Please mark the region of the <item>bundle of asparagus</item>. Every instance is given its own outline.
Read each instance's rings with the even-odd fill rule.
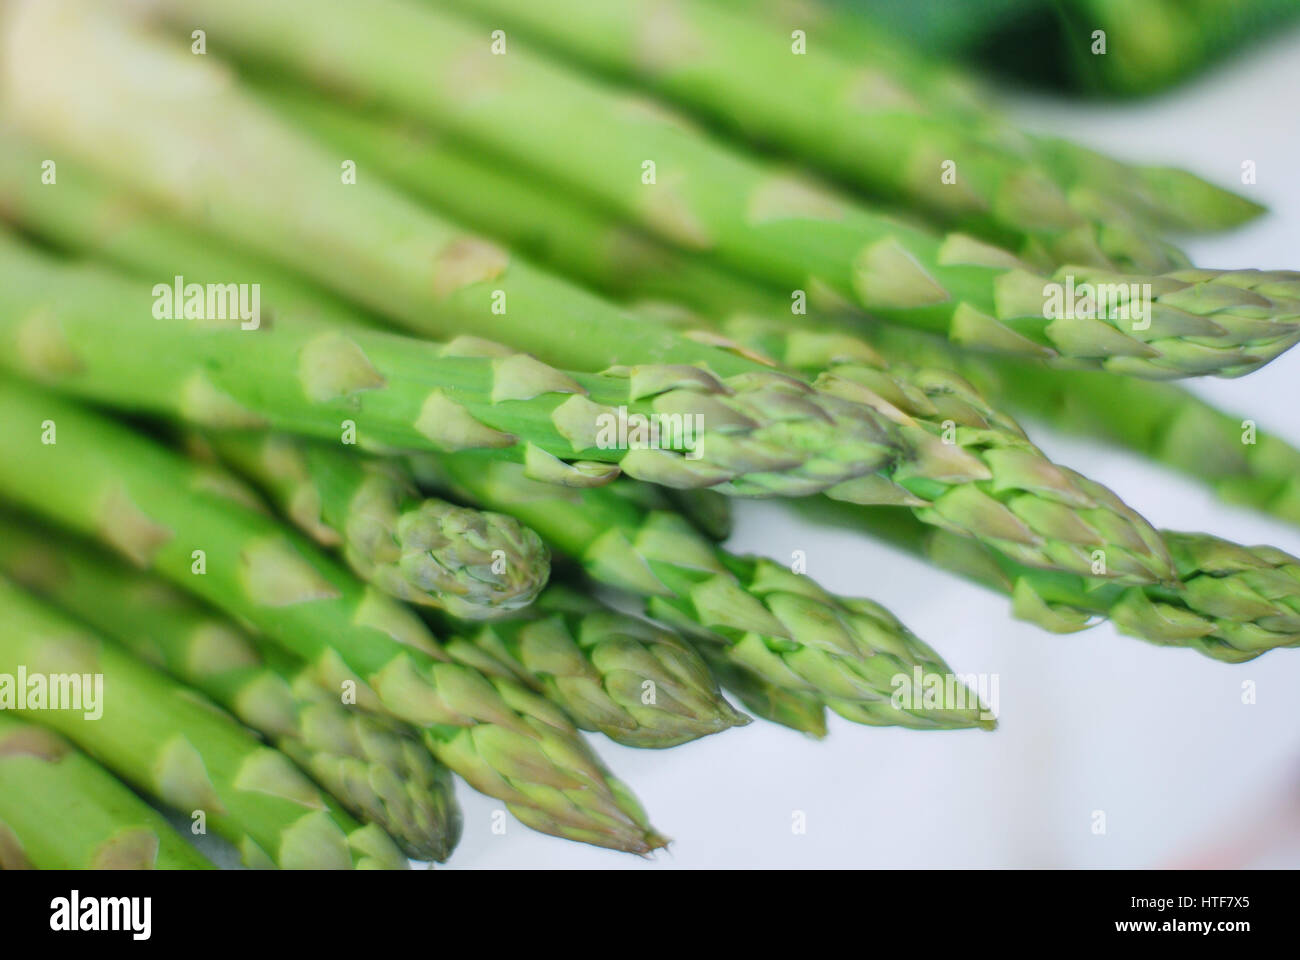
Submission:
[[[856,724],[934,731],[996,728],[993,705],[879,602],[827,591],[798,567],[728,550],[729,498],[771,498],[883,539],[1011,596],[1013,613],[1057,633],[1110,619],[1122,633],[1234,663],[1300,643],[1300,558],[1199,533],[1158,531],[1109,489],[1046,457],[1012,412],[1098,435],[1207,478],[1224,497],[1300,521],[1299,453],[1275,437],[1239,444],[1238,421],[1161,379],[1248,374],[1300,341],[1300,273],[1193,269],[1165,234],[1237,226],[1260,211],[1251,202],[1177,170],[1132,166],[1063,141],[1024,134],[982,104],[968,78],[906,49],[863,21],[835,42],[798,51],[784,0],[526,4],[508,0],[146,0],[8,0],[0,15],[0,506],[0,673],[102,677],[102,715],[20,697],[21,721],[0,716],[0,866],[192,868],[207,864],[146,800],[225,837],[253,867],[388,868],[450,857],[463,829],[452,776],[497,799],[528,827],[567,839],[647,856],[668,842],[578,731],[639,748],[667,749],[750,722],[721,692],[762,718],[821,738],[830,714]],[[1110,304],[1053,314],[1051,292],[1077,284],[1137,291]],[[3,788],[32,783],[34,802]]]

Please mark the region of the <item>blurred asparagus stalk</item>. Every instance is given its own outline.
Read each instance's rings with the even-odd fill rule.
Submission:
[[[555,0],[543,7],[520,0],[441,0],[430,5],[459,10],[489,28],[504,28],[607,74],[640,84],[742,137],[776,147],[874,195],[912,206],[955,226],[1018,251],[1028,261],[1051,266],[1071,262],[1149,274],[1186,266],[1186,260],[1170,254],[1164,243],[1124,217],[1097,218],[1093,209],[1081,208],[1033,160],[988,137],[975,136],[916,98],[898,77],[863,60],[848,64],[828,52],[822,36],[800,37],[751,12],[701,0],[629,0],[614,4],[593,0]]]
[[[477,28],[433,11],[390,2],[351,3],[178,0],[159,9],[179,23],[203,22],[248,56],[419,117],[557,184],[565,184],[686,248],[709,255],[788,292],[803,290],[818,304],[854,305],[895,321],[944,332],[960,342],[993,350],[1056,357],[1150,378],[1248,373],[1300,340],[1300,283],[1288,272],[1184,270],[1162,275],[1123,275],[1085,266],[1069,266],[1046,278],[1004,251],[960,234],[943,237],[867,211],[804,181],[737,155],[684,127],[680,119],[621,96],[513,45],[508,56],[495,56]],[[340,251],[299,221],[294,240],[266,222],[277,208],[337,209],[362,195],[358,185],[322,195],[340,167],[303,156],[231,90],[229,81],[109,23],[90,30],[59,21],[46,5],[27,6],[11,19],[6,101],[24,121],[160,198],[317,273],[355,297],[388,301],[389,312],[421,322],[411,297],[428,301],[428,262],[437,263],[437,249],[427,251],[416,271],[381,284],[411,249],[410,234],[391,230],[407,216],[382,197],[370,196],[364,216],[369,227],[349,231],[359,247],[344,271],[328,268]],[[1053,310],[1049,293],[1102,283],[1144,292],[1100,310]],[[139,63],[171,77],[192,73],[184,109],[158,93]],[[597,148],[576,129],[565,134],[559,125],[578,117],[603,129]],[[179,138],[194,148],[188,164],[162,162]],[[265,173],[270,157],[282,158],[294,173],[286,182]],[[503,340],[538,353],[527,328]],[[133,72],[113,68],[113,59],[135,48]],[[375,245],[374,229],[403,242]],[[99,38],[116,30],[119,39],[108,45]],[[255,197],[251,179],[267,194]],[[375,248],[390,254],[376,263]]]
[[[162,581],[130,569],[87,544],[7,514],[0,514],[0,573],[70,613],[141,658],[212,698],[294,760],[354,816],[383,828],[411,858],[445,861],[460,837],[461,821],[449,773],[409,731],[379,716],[347,708],[309,676],[304,663],[272,646],[258,643]]]
[[[55,870],[96,869],[210,869],[212,865],[188,843],[161,816],[106,770],[54,733],[5,714],[0,712],[0,870],[38,869]]]
[[[259,742],[226,715],[184,687],[85,630],[75,622],[0,577],[0,659],[4,672],[15,676],[22,666],[30,671],[102,677],[102,698],[93,717],[78,709],[19,710],[19,714],[33,713],[40,723],[58,731],[138,789],[192,818],[202,813],[204,825],[236,845],[246,866],[298,869],[407,868],[407,863],[389,837],[376,825],[361,826],[336,807],[284,755]]]
[[[749,17],[760,16],[784,35],[801,28],[810,38],[808,56],[833,56],[863,72],[884,72],[905,94],[904,104],[919,107],[948,124],[960,124],[967,135],[1042,168],[1065,193],[1071,207],[1087,217],[1127,225],[1132,219],[1149,229],[1194,232],[1224,230],[1241,225],[1265,211],[1259,204],[1178,168],[1125,163],[1062,138],[1024,133],[988,105],[998,98],[995,90],[983,87],[973,75],[934,58],[933,44],[920,51],[870,18],[815,0],[708,0]],[[1102,247],[1114,245],[1131,233],[1131,227],[1106,236],[1104,225]],[[1028,6],[1047,7],[1043,0],[1028,0]],[[976,23],[974,16],[962,16],[963,24]],[[1179,260],[1180,254],[1171,250],[1168,255]]]

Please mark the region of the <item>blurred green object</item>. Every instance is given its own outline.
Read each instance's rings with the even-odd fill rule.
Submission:
[[[0,870],[43,869],[61,870],[82,869],[211,869],[211,864],[191,846],[159,814],[111,774],[55,733],[20,720],[8,710],[0,712]]]
[[[973,59],[997,71],[1094,94],[1137,96],[1152,94],[1180,82],[1226,56],[1266,37],[1300,13],[1300,0],[982,0],[978,4],[940,0],[830,0],[837,5],[889,29],[934,54]]]
[[[1055,5],[1060,17],[1060,36],[1068,55],[1072,78],[1079,88],[1093,92],[1123,95],[1144,95],[1168,87],[1243,46],[1260,39],[1300,11],[1298,0],[1059,0]],[[1095,31],[1105,31],[1105,55],[1100,52],[1101,38]]]
[[[957,54],[976,48],[990,36],[1025,17],[1040,14],[1051,5],[1050,0],[905,0],[826,0],[830,4],[867,18],[934,55]]]

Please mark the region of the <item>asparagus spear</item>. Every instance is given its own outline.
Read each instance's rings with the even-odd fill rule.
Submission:
[[[770,144],[870,192],[920,208],[970,232],[1023,251],[1040,251],[1050,264],[1078,262],[1139,272],[1160,272],[1186,265],[1136,225],[1110,219],[1103,223],[1089,210],[1082,210],[1031,160],[990,137],[976,136],[926,108],[888,72],[845,62],[831,54],[816,32],[798,56],[791,33],[749,13],[698,0],[632,0],[615,4],[592,0],[556,0],[542,7],[519,0],[443,0],[440,6],[457,9],[488,27],[506,28],[597,69],[639,83],[746,138]],[[945,164],[951,164],[955,179],[944,179]]]
[[[109,773],[52,732],[0,713],[0,869],[211,869],[211,864],[172,829],[167,821]]]
[[[459,838],[461,822],[449,774],[410,733],[380,717],[347,708],[316,683],[299,660],[269,645],[258,643],[163,582],[131,570],[88,545],[0,513],[0,572],[80,619],[146,661],[209,696],[299,764],[350,813],[385,830],[411,858],[445,861]]]
[[[635,494],[624,498],[616,487],[555,492],[529,479],[504,460],[465,454],[445,456],[423,464],[425,476],[442,475],[444,485],[471,501],[510,512],[537,530],[554,549],[577,560],[594,580],[644,597],[648,615],[703,643],[719,644],[728,660],[780,688],[822,699],[831,709],[856,722],[930,728],[992,727],[992,717],[970,693],[970,703],[942,704],[936,709],[900,709],[890,702],[900,676],[910,677],[914,668],[925,675],[954,676],[938,655],[880,606],[866,600],[834,597],[803,576],[765,559],[730,555],[698,534],[687,521],[672,512],[644,510]]]
[[[452,656],[490,676],[509,677],[538,691],[559,705],[579,728],[597,731],[624,745],[647,748],[669,747],[750,722],[722,699],[703,659],[675,633],[615,611],[562,585],[551,585],[530,610],[508,619],[473,625],[438,616]]]
[[[1207,534],[1161,531],[1177,563],[1179,581],[1171,587],[1152,585],[1128,587],[1063,573],[1030,569],[966,538],[924,528],[905,513],[871,508],[850,513],[827,501],[811,501],[799,507],[808,517],[859,529],[1011,597],[1013,614],[1055,633],[1075,632],[1109,618],[1120,632],[1156,644],[1191,648],[1223,662],[1242,663],[1273,649],[1300,645],[1300,559],[1270,546],[1243,546]]]
[[[387,460],[364,460],[335,447],[284,434],[213,432],[203,439],[213,446],[218,456],[264,490],[299,529],[325,548],[341,547],[344,557],[357,575],[397,598],[443,609],[458,617],[475,620],[500,616],[529,605],[546,584],[550,568],[548,552],[536,533],[504,514],[473,510],[431,498],[422,498],[397,464]]]
[[[0,620],[0,657],[5,673],[15,676],[21,666],[30,672],[102,677],[103,695],[98,716],[87,716],[85,710],[19,708],[19,713],[32,713],[136,787],[189,816],[202,812],[206,824],[235,845],[248,866],[319,869],[383,868],[404,869],[408,864],[386,834],[374,825],[361,826],[329,802],[284,755],[258,742],[225,714],[169,678],[79,627],[76,623],[0,577],[0,602],[6,613]]]
[[[760,15],[784,35],[801,28],[810,39],[811,56],[827,52],[861,71],[882,72],[906,96],[893,99],[914,102],[948,124],[961,124],[967,134],[1043,168],[1066,193],[1071,206],[1085,215],[1123,224],[1133,219],[1149,227],[1186,232],[1222,230],[1237,226],[1265,212],[1262,206],[1180,169],[1124,163],[1060,138],[1022,132],[987,106],[997,98],[994,90],[984,88],[974,77],[933,58],[933,47],[926,47],[927,57],[869,19],[810,0],[710,0],[749,16]],[[1101,243],[1109,248],[1132,230],[1103,235]]]
[[[897,364],[888,369],[872,347],[841,332],[807,331],[776,319],[785,309],[777,299],[663,247],[642,239],[639,256],[628,243],[616,258],[603,254],[621,228],[606,217],[477,161],[453,146],[364,117],[326,109],[302,98],[279,100],[285,108],[342,144],[357,144],[362,155],[432,202],[451,207],[457,216],[513,244],[530,244],[562,268],[619,295],[626,295],[629,284],[644,296],[670,295],[706,311],[688,318],[707,325],[709,310],[721,318],[715,331],[822,384],[826,390],[843,389],[845,398],[873,402],[856,388],[863,387],[981,464],[979,470],[946,486],[934,470],[921,479],[907,462],[898,462],[886,474],[909,494],[927,522],[956,526],[1031,564],[1097,574],[1095,547],[1117,564],[1111,572],[1136,579],[1158,579],[1172,575],[1155,533],[1109,492],[1050,463],[1011,422],[997,435],[986,429],[991,421],[1006,421],[966,384],[940,371]],[[984,500],[984,489],[995,494],[1017,491],[1008,512]],[[970,510],[956,506],[964,497],[973,501]],[[992,523],[994,513],[1006,523]]]
[[[869,332],[866,343],[884,365],[903,356],[925,366],[953,369],[976,384],[985,397],[1061,429],[1097,437],[1122,445],[1210,485],[1226,502],[1249,505],[1296,523],[1300,518],[1300,453],[1279,436],[1259,432],[1251,419],[1225,413],[1178,385],[1110,377],[1096,372],[1049,369],[1039,364],[954,350],[942,339],[894,327],[876,327]],[[763,345],[779,358],[782,352],[770,337]]]
[[[1065,267],[1049,278],[1035,273],[1014,257],[957,233],[945,238],[867,211],[715,145],[661,111],[649,110],[512,45],[508,56],[493,56],[481,31],[438,13],[383,1],[355,8],[342,0],[272,4],[180,0],[163,11],[181,23],[203,22],[253,59],[268,59],[337,87],[421,117],[549,179],[565,184],[674,241],[786,290],[805,289],[818,303],[853,304],[895,321],[944,332],[960,342],[988,349],[1064,358],[1129,374],[1160,378],[1198,374],[1239,375],[1256,368],[1300,340],[1297,275],[1287,272],[1185,270],[1156,276],[1120,276],[1088,267]],[[437,250],[426,251],[418,271],[386,283],[412,246],[409,240],[376,264],[376,230],[390,238],[405,215],[372,196],[363,219],[372,227],[351,230],[358,249],[345,271],[333,268],[339,247],[317,253],[329,231],[270,222],[285,206],[339,211],[361,192],[322,195],[338,168],[319,158],[303,158],[259,116],[240,109],[227,81],[209,76],[191,57],[147,56],[169,72],[194,71],[194,96],[184,102],[160,98],[141,72],[114,69],[112,58],[132,49],[132,40],[103,44],[101,30],[49,29],[48,18],[27,7],[12,27],[7,99],[29,124],[94,157],[121,178],[194,214],[207,202],[207,220],[294,261],[360,298],[385,299],[390,312],[411,315],[412,276],[428,304],[427,263],[437,261]],[[1138,284],[1141,320],[1114,299],[1099,317],[1087,309],[1054,311],[1054,295],[1074,285]],[[177,139],[193,145],[192,164],[164,162]],[[603,131],[599,142],[563,127],[577,117]],[[289,174],[266,176],[271,157],[282,157]]]
[[[604,482],[619,472],[675,486],[709,486],[741,496],[806,495],[871,473],[894,452],[887,420],[862,418],[864,408],[775,373],[736,376],[724,382],[695,367],[657,364],[618,368],[602,374],[565,373],[493,343],[466,336],[444,345],[361,329],[339,331],[286,321],[254,329],[153,316],[157,301],[146,287],[92,268],[62,265],[0,236],[0,269],[7,279],[0,293],[0,340],[8,348],[0,363],[93,400],[165,414],[200,425],[231,428],[271,427],[337,441],[352,439],[370,449],[510,448],[535,474],[562,483]],[[648,431],[655,422],[668,426],[656,435]]]
[[[445,647],[453,658],[488,675],[512,678],[553,700],[580,728],[601,731],[622,744],[649,747],[670,746],[746,722],[722,699],[698,656],[676,637],[554,586],[541,593],[545,578],[526,577],[528,602],[541,595],[537,607],[483,627],[459,619],[484,620],[491,607],[434,603],[451,615],[435,621],[451,639]],[[475,528],[488,527],[512,547],[512,564],[540,556],[549,571],[549,555],[537,534],[505,514],[472,510],[435,499],[419,500],[411,474],[396,459],[363,464],[332,448],[279,435],[213,434],[207,438],[224,457],[250,469],[245,471],[269,489],[279,489],[281,505],[297,527],[324,545],[360,527],[362,541],[377,539],[365,532],[368,518],[349,520],[347,501],[332,509],[295,510],[296,503],[324,504],[341,476],[373,474],[383,504],[405,498],[413,515],[451,517],[444,522],[475,536]],[[373,497],[341,497],[357,505],[353,512],[374,512]],[[483,579],[492,577],[492,555],[487,549],[470,567],[484,566]],[[367,564],[351,563],[362,578],[375,583]],[[528,604],[515,603],[496,610],[494,619]],[[321,496],[293,496],[303,486]]]
[[[7,424],[0,466],[0,495],[62,526],[93,537],[223,611],[309,663],[318,681],[369,709],[383,711],[418,728],[433,755],[479,790],[500,799],[528,826],[564,837],[645,854],[663,843],[626,787],[611,777],[556,708],[517,685],[456,664],[409,609],[375,590],[366,588],[304,540],[229,495],[229,483],[143,437],[52,394],[0,379],[0,419]]]

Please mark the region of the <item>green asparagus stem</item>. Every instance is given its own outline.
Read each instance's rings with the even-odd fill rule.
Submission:
[[[987,106],[996,99],[995,91],[983,87],[974,77],[933,58],[933,46],[926,47],[929,58],[867,19],[813,0],[710,0],[748,16],[760,15],[786,35],[800,28],[810,37],[810,56],[827,51],[860,71],[883,72],[905,95],[894,99],[921,106],[948,125],[961,124],[968,135],[1043,167],[1066,194],[1072,209],[1107,223],[1127,224],[1132,218],[1151,228],[1189,232],[1222,230],[1241,225],[1265,212],[1262,206],[1180,169],[1124,163],[1060,138],[1023,133]],[[1109,232],[1103,229],[1100,243],[1108,249],[1133,231]],[[968,14],[960,19],[969,24],[973,20]],[[1124,256],[1122,247],[1111,256]]]
[[[1152,585],[1128,587],[1063,573],[1029,569],[969,539],[923,528],[903,512],[872,509],[848,512],[827,501],[811,501],[805,509],[808,515],[819,515],[841,527],[850,525],[922,556],[941,566],[1011,596],[1013,614],[1055,633],[1075,632],[1095,624],[1099,618],[1110,619],[1121,633],[1157,644],[1191,648],[1223,662],[1242,663],[1275,648],[1300,646],[1300,559],[1270,546],[1242,546],[1207,534],[1161,531],[1177,564],[1179,583],[1173,588]]]
[[[872,193],[919,208],[974,234],[1052,263],[1083,263],[1138,272],[1160,272],[1187,265],[1170,256],[1163,243],[1122,220],[1101,222],[1090,210],[1080,211],[1066,194],[1028,158],[988,137],[976,136],[928,109],[887,71],[839,60],[816,34],[799,42],[790,30],[778,29],[758,16],[700,0],[629,0],[614,4],[593,0],[556,0],[543,7],[520,0],[441,0],[440,6],[458,9],[490,28],[505,28],[621,79],[635,81],[746,138],[770,144]]]
[[[90,625],[134,654],[210,697],[300,765],[352,815],[383,828],[413,859],[445,861],[459,839],[461,820],[449,774],[410,733],[381,717],[346,708],[310,676],[303,663],[274,647],[256,642],[160,580],[133,571],[90,546],[4,513],[0,515],[0,572]]]
[[[735,313],[769,311],[780,298],[702,258],[691,256],[567,192],[554,190],[548,184],[510,170],[453,139],[396,116],[328,100],[296,88],[264,85],[257,88],[258,97],[288,120],[400,187],[430,204],[449,219],[487,235],[547,267],[560,271],[616,300],[664,307],[684,303],[701,312],[723,317]]]
[[[6,348],[0,364],[96,401],[169,415],[198,425],[227,428],[274,428],[382,450],[509,448],[537,475],[564,484],[605,482],[619,472],[674,486],[710,486],[734,496],[807,495],[871,473],[894,452],[885,419],[865,420],[862,407],[775,373],[741,375],[724,382],[693,366],[654,364],[617,368],[600,375],[562,372],[500,345],[465,336],[445,345],[360,329],[342,332],[286,321],[248,331],[235,323],[154,317],[158,300],[145,285],[85,267],[68,267],[0,236],[0,341]],[[650,423],[668,425],[652,436]]]
[[[108,772],[53,733],[10,716],[0,711],[0,870],[35,869],[60,870],[87,869],[211,869],[211,864],[192,847],[157,813]]]
[[[831,709],[855,722],[928,728],[992,727],[994,720],[971,692],[969,704],[946,704],[937,709],[900,708],[891,702],[900,676],[910,677],[914,668],[928,675],[953,675],[941,659],[883,608],[867,600],[832,597],[807,578],[763,558],[732,556],[702,537],[677,513],[644,510],[635,493],[625,498],[616,487],[556,492],[530,480],[506,461],[466,454],[440,457],[425,466],[427,476],[441,470],[445,484],[464,498],[494,509],[507,510],[537,530],[554,549],[577,560],[594,580],[645,598],[647,614],[701,643],[719,645],[727,658],[775,686],[822,699]]]
[[[675,636],[553,586],[545,591],[534,608],[515,615],[481,627],[457,618],[467,608],[473,621],[485,619],[483,606],[436,603],[453,615],[434,620],[449,639],[446,649],[454,659],[487,675],[514,679],[555,701],[579,728],[599,731],[628,746],[667,747],[747,722],[722,699],[698,656]],[[248,466],[268,488],[283,487],[285,501],[301,502],[304,498],[288,496],[300,481],[313,490],[351,472],[374,476],[384,503],[393,502],[395,487],[421,516],[446,516],[471,529],[488,525],[511,544],[514,563],[534,556],[550,562],[539,536],[510,516],[458,507],[440,500],[418,500],[413,479],[396,459],[363,464],[331,448],[277,435],[211,435],[209,440],[222,455]],[[321,498],[307,497],[313,509],[288,511],[295,525],[321,543],[329,540],[320,536]],[[344,524],[342,508],[335,526],[351,530],[368,522],[365,518]],[[533,577],[528,598],[534,599],[546,583]],[[484,553],[485,576],[491,575],[492,556]],[[360,507],[373,511],[366,499]]]
[[[361,826],[333,805],[284,755],[264,745],[206,701],[195,701],[195,693],[86,631],[75,622],[0,578],[0,670],[16,677],[18,672],[102,676],[102,697],[96,717],[76,709],[36,709],[31,703],[18,709],[59,732],[138,789],[189,816],[202,812],[208,826],[235,845],[247,866],[299,869],[406,868],[406,862],[387,835],[375,825]]]
[[[872,347],[844,333],[805,330],[778,319],[787,309],[775,298],[707,267],[643,238],[636,258],[629,243],[615,259],[603,253],[621,228],[602,215],[486,165],[453,146],[358,115],[326,109],[303,98],[279,99],[283,107],[321,132],[358,145],[360,154],[424,197],[513,245],[530,244],[561,268],[622,296],[630,283],[643,297],[671,296],[722,317],[714,331],[854,401],[871,406],[883,398],[890,411],[903,411],[932,436],[970,456],[977,468],[945,485],[939,470],[919,479],[912,464],[898,463],[887,475],[926,521],[961,529],[1032,565],[1098,573],[1096,549],[1115,560],[1109,572],[1138,580],[1169,578],[1173,574],[1155,533],[1109,492],[1050,463],[1012,422],[996,435],[987,429],[990,421],[1006,420],[964,382],[939,370],[920,369],[900,363],[888,369]],[[983,491],[999,496],[1016,491],[1001,507]],[[708,324],[707,315],[695,314],[687,322]],[[627,269],[631,262],[641,262],[643,270]]]
[[[369,322],[366,315],[347,306],[291,272],[198,234],[112,185],[90,169],[59,156],[55,183],[40,184],[42,164],[60,151],[48,148],[0,117],[0,138],[6,146],[0,154],[0,222],[10,221],[64,249],[108,260],[153,282],[169,282],[180,273],[187,281],[259,284],[264,322],[272,324],[281,316],[322,325],[353,326]]]
[[[480,791],[499,798],[527,825],[560,836],[644,854],[664,843],[625,786],[611,778],[557,709],[514,683],[484,676],[452,661],[410,609],[359,582],[306,541],[230,495],[230,482],[125,428],[48,393],[0,379],[0,420],[7,424],[0,464],[0,495],[60,525],[96,539],[206,601],[308,662],[319,682],[368,709],[385,712],[418,728],[432,754]]]
[[[481,30],[435,12],[394,3],[290,0],[275,4],[178,0],[164,10],[179,23],[203,22],[252,59],[270,60],[333,86],[420,117],[554,182],[563,183],[682,246],[703,252],[786,291],[805,290],[818,304],[852,304],[894,321],[943,332],[959,342],[988,349],[1065,359],[1139,376],[1240,375],[1256,368],[1300,340],[1300,278],[1289,272],[1183,270],[1156,276],[1118,276],[1091,267],[1063,267],[1048,279],[1016,258],[958,233],[944,238],[855,207],[824,191],[731,153],[664,115],[511,45],[507,56],[494,56]],[[102,26],[87,32],[51,28],[46,17],[29,12],[13,28],[7,98],[28,124],[91,156],[123,179],[191,213],[208,203],[206,220],[247,239],[248,234],[357,296],[384,297],[410,315],[410,277],[378,284],[403,258],[392,252],[369,273],[379,230],[387,235],[405,216],[373,200],[361,218],[376,228],[350,230],[360,249],[345,273],[329,267],[338,253],[315,255],[330,232],[296,222],[293,240],[269,226],[277,209],[339,207],[362,195],[356,186],[323,194],[339,168],[324,160],[288,164],[284,177],[248,176],[247,163],[263,168],[284,144],[262,120],[233,110],[229,81],[208,76],[190,55],[148,54],[162,72],[195,71],[194,98],[162,99],[154,81],[111,65],[132,43],[101,43]],[[1095,317],[1089,309],[1054,311],[1049,292],[1096,283],[1136,284],[1151,316],[1136,319],[1115,299]],[[177,140],[194,145],[193,164],[162,162]],[[598,141],[562,126],[577,117],[603,131]],[[436,261],[437,248],[421,257],[420,293],[427,302],[428,263]],[[205,160],[213,165],[212,177],[199,174]],[[504,337],[525,350],[534,344]]]
[[[750,722],[722,699],[703,659],[673,632],[618,612],[558,584],[546,589],[537,604],[519,616],[478,625],[440,618],[445,635],[454,636],[447,648],[459,661],[478,667],[485,675],[511,677],[543,694],[563,708],[577,726],[602,733],[629,747],[665,748]]]
[[[218,456],[263,490],[295,525],[319,544],[329,548],[342,547],[343,556],[360,578],[405,601],[441,608],[458,617],[475,620],[501,616],[530,604],[546,584],[550,568],[548,552],[538,535],[509,516],[460,507],[440,500],[421,497],[396,463],[386,460],[364,460],[337,447],[284,434],[213,432],[204,438]]]
[[[1128,448],[1211,486],[1227,502],[1251,506],[1300,524],[1300,452],[1276,435],[1259,432],[1254,420],[1225,413],[1178,385],[1117,378],[1094,372],[1050,369],[1038,364],[956,351],[940,339],[897,328],[876,328],[869,336],[871,346],[886,358],[909,357],[925,365],[944,366],[961,372],[1000,404],[1059,429],[1096,437]]]

